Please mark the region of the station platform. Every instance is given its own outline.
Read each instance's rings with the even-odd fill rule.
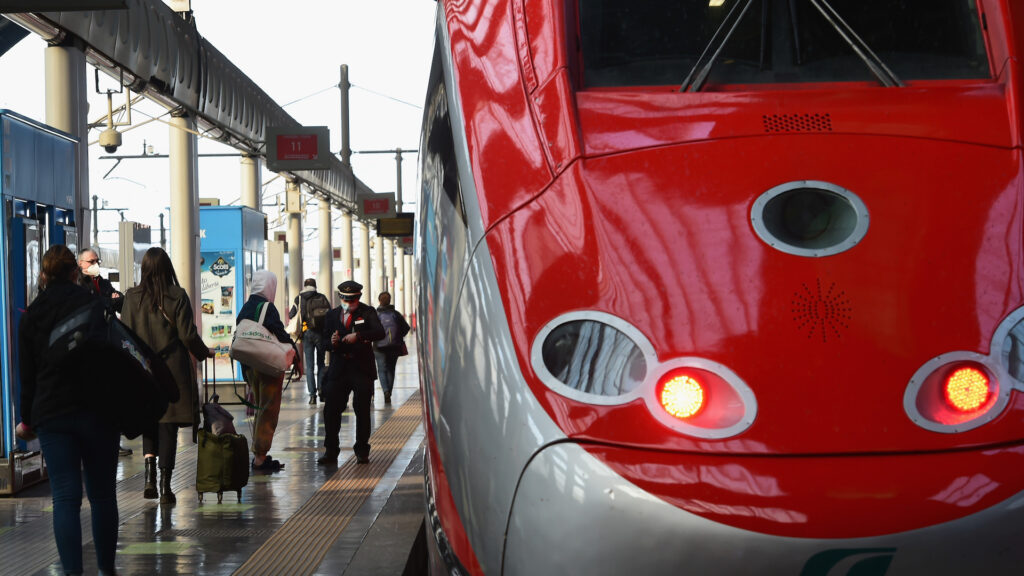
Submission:
[[[378,382],[374,387],[370,463],[357,464],[350,447],[354,443],[355,419],[350,406],[343,416],[341,445],[343,450],[336,465],[317,465],[324,431],[322,405],[309,405],[304,379],[290,383],[284,391],[280,419],[270,454],[286,466],[279,472],[252,472],[238,503],[235,492],[226,492],[219,504],[216,492],[205,494],[201,503],[195,488],[196,449],[190,428],[180,430],[176,466],[172,483],[178,503],[165,506],[143,498],[144,462],[141,437],[130,441],[122,439],[122,446],[133,449],[133,455],[119,458],[118,479],[119,534],[116,565],[119,575],[396,575],[415,576],[426,573],[423,521],[422,419],[414,345],[409,345],[410,355],[399,359],[392,404],[386,405]],[[46,481],[0,501],[0,572],[6,576],[63,575],[52,530],[52,501]],[[82,531],[86,574],[96,574],[88,500],[83,498]],[[228,405],[239,433],[252,437],[244,405]],[[237,401],[230,384],[218,384],[221,402]]]

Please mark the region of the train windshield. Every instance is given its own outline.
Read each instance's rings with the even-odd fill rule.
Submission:
[[[976,0],[578,0],[583,82],[585,87],[657,86],[674,85],[686,91],[731,84],[748,84],[877,81],[885,85],[899,85],[906,80],[971,79],[991,77]]]

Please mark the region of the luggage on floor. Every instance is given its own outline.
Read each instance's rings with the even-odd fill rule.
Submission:
[[[249,476],[249,446],[246,437],[238,434],[215,434],[201,429],[198,433],[198,446],[196,488],[201,503],[203,499],[203,494],[207,492],[217,492],[217,502],[221,504],[224,491],[237,491],[237,501],[241,503],[241,489],[247,485]]]

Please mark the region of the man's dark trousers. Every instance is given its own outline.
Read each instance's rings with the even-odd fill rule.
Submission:
[[[368,456],[369,450],[371,396],[373,391],[373,379],[360,371],[352,362],[340,369],[340,379],[327,383],[324,409],[325,435],[324,445],[326,452],[336,454],[340,452],[340,441],[339,437],[342,415],[347,407],[350,392],[353,396],[353,406],[356,418],[356,440],[353,449],[357,456]],[[344,358],[332,359],[332,363],[336,361],[345,362]]]

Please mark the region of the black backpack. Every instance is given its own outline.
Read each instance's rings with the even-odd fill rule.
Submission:
[[[139,435],[166,412],[169,402],[178,401],[179,392],[173,376],[162,357],[154,351],[97,298],[76,309],[52,329],[49,337],[47,359],[65,370],[87,361],[103,367],[103,377],[92,384],[100,388],[98,397],[105,398],[122,433],[130,439]]]
[[[305,309],[302,315],[302,320],[306,323],[307,329],[319,331],[324,328],[326,315],[331,309],[330,303],[326,296],[320,293],[316,293],[304,299],[305,305]]]

